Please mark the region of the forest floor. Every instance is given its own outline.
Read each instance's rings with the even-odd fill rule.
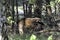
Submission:
[[[51,34],[48,34],[48,32],[47,33],[41,33],[41,34],[24,34],[23,36],[20,36],[19,34],[11,34],[9,35],[9,40],[30,40],[31,39],[31,37],[34,38],[34,36],[37,38],[35,40],[48,40],[52,34],[54,36],[52,37],[54,39],[56,38],[56,40],[60,40],[60,32],[55,32],[56,33],[52,32]],[[34,35],[34,36],[31,35]]]

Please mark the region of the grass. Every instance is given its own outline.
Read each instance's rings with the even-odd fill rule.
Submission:
[[[10,34],[9,39],[10,40],[30,40],[30,39],[32,35],[30,34],[25,34],[22,36],[21,36],[17,34],[12,36]],[[47,38],[43,35],[36,36],[35,34],[36,38],[36,40],[47,40]],[[33,38],[33,37],[32,36],[32,38]]]

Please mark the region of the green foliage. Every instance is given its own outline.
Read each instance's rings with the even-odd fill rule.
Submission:
[[[54,7],[55,5],[55,3],[60,3],[60,0],[51,0],[50,3],[51,7]]]
[[[32,34],[30,38],[30,40],[36,40],[36,36]]]
[[[54,7],[55,5],[54,1],[51,1],[50,3],[51,7]]]
[[[13,21],[11,16],[10,16],[8,17],[7,18],[7,23],[11,25],[14,21]]]
[[[55,0],[56,3],[60,3],[60,0]]]
[[[18,35],[11,35],[13,34],[9,35],[9,40],[47,40],[46,36],[42,35],[37,35],[31,34],[33,35],[29,34],[25,34],[22,36],[21,36],[17,34]]]
[[[53,40],[53,35],[50,35],[48,38],[48,40]]]
[[[60,3],[60,0],[51,0],[50,3],[51,7],[55,7],[57,3]]]
[[[35,0],[29,0],[30,5],[31,4],[34,4],[35,2]]]

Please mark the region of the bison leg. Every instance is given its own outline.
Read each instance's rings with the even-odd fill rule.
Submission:
[[[23,35],[23,21],[20,21],[19,24],[19,29],[18,27],[20,35]]]

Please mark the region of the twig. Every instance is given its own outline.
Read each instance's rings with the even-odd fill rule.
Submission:
[[[51,29],[49,30],[42,30],[37,32],[33,32],[34,34],[38,33],[42,33],[51,32],[60,32],[60,29],[55,30],[57,29]]]

